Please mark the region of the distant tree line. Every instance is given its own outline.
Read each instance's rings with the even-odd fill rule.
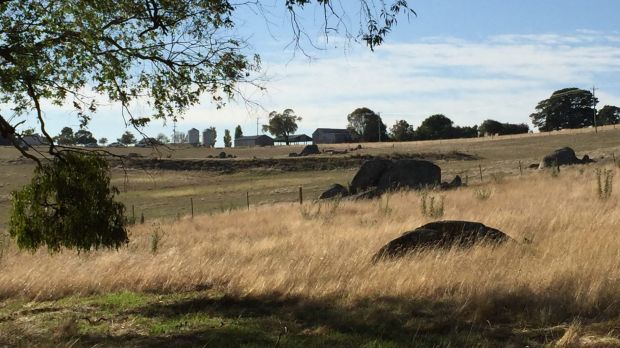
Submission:
[[[405,120],[398,120],[390,129],[388,134],[386,125],[382,121],[380,115],[368,108],[364,107],[355,110],[347,116],[348,124],[347,128],[351,136],[353,141],[363,141],[367,142],[382,141],[404,141],[467,138],[477,137],[482,133],[477,125],[471,126],[455,126],[452,120],[442,114],[436,114],[428,117],[416,128]],[[527,133],[530,129],[525,125],[514,125],[487,119],[486,124],[499,124],[500,126],[495,134],[508,134]]]
[[[452,120],[443,114],[434,114],[423,120],[417,128],[405,120],[397,120],[390,129],[383,123],[380,114],[366,107],[359,107],[347,116],[347,128],[353,141],[358,142],[435,140],[442,139],[469,138],[491,135],[510,135],[527,133],[531,130],[526,123],[512,124],[486,118],[480,125],[466,126],[456,126]],[[606,105],[597,112],[595,106],[598,101],[590,91],[576,88],[565,88],[556,91],[548,98],[539,102],[536,107],[536,112],[530,115],[531,123],[542,132],[557,130],[617,124],[620,120],[620,106]],[[297,122],[303,120],[289,107],[282,112],[272,111],[269,115],[269,122],[262,127],[263,132],[268,132],[277,137],[282,137],[288,145],[288,138],[298,130]],[[81,129],[75,132],[69,127],[64,127],[54,139],[60,145],[85,145],[98,142],[90,131]],[[127,130],[116,142],[126,145],[136,144],[136,137]],[[161,132],[156,138],[149,138],[149,143],[166,144],[172,140]],[[187,134],[176,131],[172,138],[173,143],[188,143]],[[233,138],[230,131],[226,128],[223,139],[224,147],[231,147]],[[234,131],[234,139],[242,137],[244,132],[238,124]],[[107,138],[100,138],[99,145],[107,144]],[[216,134],[211,141],[215,141]],[[209,128],[215,132],[214,127]]]

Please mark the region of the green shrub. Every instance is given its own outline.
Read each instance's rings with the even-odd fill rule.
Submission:
[[[9,232],[20,248],[35,250],[44,245],[51,251],[59,251],[62,247],[84,251],[101,247],[116,248],[128,243],[123,204],[114,200],[118,190],[110,185],[109,169],[107,161],[100,156],[71,152],[63,152],[50,162],[42,164],[35,169],[31,183],[26,185],[19,191],[12,192],[12,204],[9,222]]]
[[[163,238],[164,234],[162,230],[161,225],[157,224],[158,225],[153,225],[154,229],[150,236],[149,245],[150,250],[154,255],[158,251],[160,243]]]
[[[599,199],[604,200],[608,199],[611,195],[613,190],[613,180],[614,172],[609,169],[596,169],[596,173],[597,191]]]
[[[444,214],[444,196],[435,196],[428,193],[427,191],[423,191],[421,195],[421,211],[423,215],[428,217],[435,218],[441,218]]]

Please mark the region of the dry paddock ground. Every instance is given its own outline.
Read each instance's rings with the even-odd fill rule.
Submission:
[[[116,251],[97,251],[79,254],[67,250],[51,256],[44,249],[33,254],[19,251],[5,239],[0,264],[0,345],[119,346],[341,346],[394,347],[403,346],[490,347],[515,346],[612,347],[620,345],[620,171],[607,160],[593,165],[562,168],[558,176],[546,171],[531,171],[522,176],[492,176],[483,183],[449,192],[430,192],[434,197],[444,196],[444,219],[476,220],[505,232],[521,243],[497,247],[477,247],[470,250],[426,251],[395,261],[371,264],[371,255],[390,239],[432,220],[421,213],[419,192],[398,192],[375,201],[292,204],[286,202],[251,206],[250,210],[229,210],[176,220],[154,220],[132,227],[129,245]],[[607,155],[618,147],[617,133],[612,132],[573,146],[583,151],[598,141],[607,145],[588,150]],[[596,168],[611,170],[615,189],[607,200],[597,194]],[[506,147],[506,156],[518,158]],[[482,191],[490,192],[488,199],[482,199]]]
[[[41,301],[124,292],[147,293],[180,293],[207,289],[220,292],[231,298],[270,302],[298,299],[302,302],[334,306],[344,314],[362,306],[388,307],[392,311],[406,311],[409,321],[399,323],[406,332],[414,330],[416,316],[422,316],[425,322],[436,320],[433,310],[448,316],[453,323],[482,324],[509,330],[501,340],[538,328],[560,331],[554,339],[574,342],[603,342],[619,344],[614,328],[620,315],[620,220],[617,191],[607,200],[598,199],[593,166],[563,170],[557,178],[545,172],[486,185],[492,195],[486,200],[478,199],[480,187],[465,188],[445,193],[445,219],[465,219],[481,222],[504,231],[520,242],[527,238],[532,243],[497,247],[480,247],[470,250],[428,251],[396,261],[372,265],[371,255],[382,245],[403,232],[430,221],[420,212],[420,195],[415,192],[396,193],[377,201],[310,204],[304,207],[288,203],[198,217],[173,223],[151,223],[131,228],[131,244],[117,251],[99,251],[80,255],[69,251],[51,256],[43,250],[33,254],[21,252],[11,246],[4,251],[0,276],[0,298]],[[26,334],[31,330],[43,330],[36,321],[5,320]],[[162,236],[156,252],[152,252],[152,237],[156,233]],[[300,331],[291,335],[321,335],[326,333]],[[129,329],[140,335],[140,326],[127,323]],[[620,185],[617,169],[613,184]]]

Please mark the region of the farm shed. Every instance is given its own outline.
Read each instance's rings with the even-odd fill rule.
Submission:
[[[319,128],[315,130],[312,136],[313,142],[315,144],[327,144],[346,143],[352,141],[351,135],[347,129],[335,129],[323,128]]]
[[[274,146],[274,139],[266,135],[262,135],[258,136],[244,136],[234,139],[234,147],[241,147],[270,146]]]
[[[288,140],[289,138],[289,143],[296,144],[311,142],[313,141],[313,139],[305,134],[301,134],[297,135],[289,135]],[[276,137],[274,141],[276,143],[286,144],[286,138],[284,137]]]

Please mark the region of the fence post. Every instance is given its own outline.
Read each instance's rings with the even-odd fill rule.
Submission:
[[[132,207],[132,224],[135,224],[136,222],[135,210],[135,206],[133,204]]]
[[[248,212],[250,209],[250,204],[249,195],[249,191],[247,191],[246,194],[246,200]]]
[[[523,175],[522,164],[521,160],[520,162],[519,160],[519,167],[520,175]]]
[[[194,218],[194,210],[193,197],[190,197],[191,211],[191,217]]]
[[[144,214],[142,211],[141,216],[140,223],[143,224],[145,223],[145,219]]]
[[[482,167],[483,166],[479,165],[480,181],[482,182],[483,180]]]
[[[303,204],[303,189],[301,185],[299,188],[299,201],[300,205]]]

